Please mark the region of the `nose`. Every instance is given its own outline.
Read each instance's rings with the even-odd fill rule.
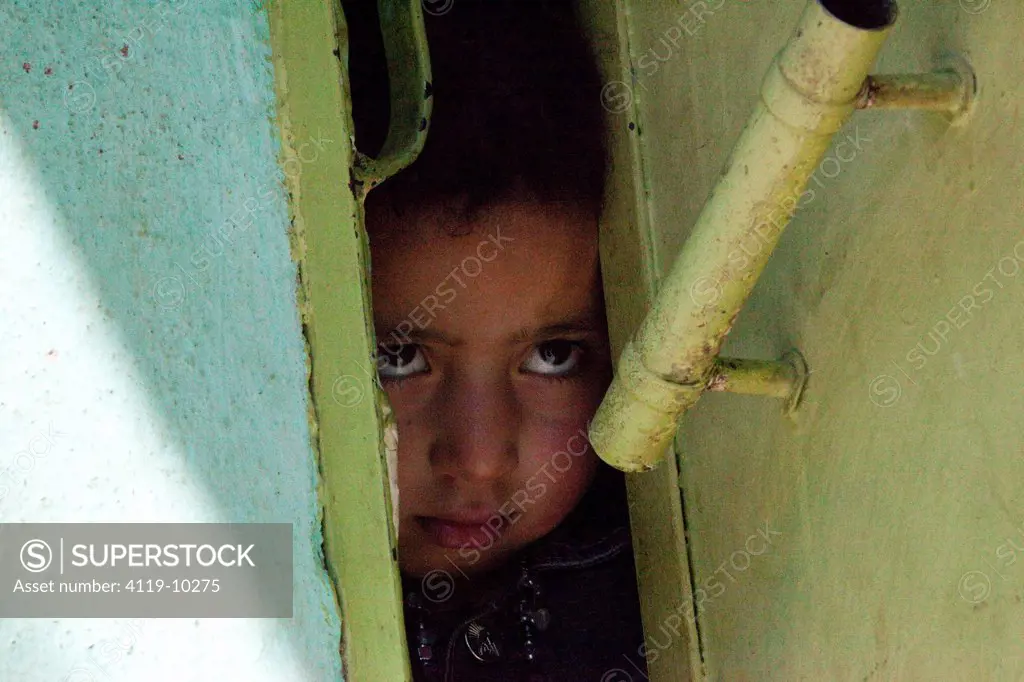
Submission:
[[[453,377],[443,391],[439,392],[437,409],[442,416],[439,420],[440,430],[431,453],[431,462],[436,473],[453,480],[475,483],[485,483],[499,481],[510,475],[515,468],[518,460],[517,438],[520,424],[520,413],[512,386],[494,377]]]

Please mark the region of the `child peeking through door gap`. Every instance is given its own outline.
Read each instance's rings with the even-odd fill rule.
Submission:
[[[598,460],[587,439],[587,428],[612,375],[598,252],[598,229],[606,167],[600,76],[571,6],[563,2],[455,0],[444,14],[426,15],[432,69],[433,115],[423,153],[410,167],[369,192],[364,208],[371,249],[372,298],[378,346],[378,373],[398,425],[399,555],[405,598],[405,619],[414,678],[419,681],[599,681],[630,663],[639,681],[643,660],[636,655],[643,642],[623,476]],[[359,37],[376,31],[370,2],[345,5],[352,46],[350,67],[358,147],[373,156],[383,142],[388,120],[386,73]]]

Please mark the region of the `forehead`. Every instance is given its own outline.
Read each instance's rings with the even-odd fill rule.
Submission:
[[[596,218],[572,206],[505,203],[483,209],[471,222],[461,221],[442,209],[430,209],[411,216],[369,216],[374,315],[379,336],[387,333],[409,319],[415,328],[427,328],[456,337],[498,341],[522,330],[554,324],[570,319],[596,318],[602,315],[598,261],[598,238]]]

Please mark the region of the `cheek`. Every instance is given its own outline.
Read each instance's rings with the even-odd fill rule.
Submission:
[[[548,454],[565,448],[567,440],[580,428],[584,429],[595,413],[606,391],[608,382],[604,372],[590,371],[583,379],[560,382],[535,383],[519,393],[519,397],[527,418],[538,427],[547,431],[555,431],[550,435],[544,436]]]
[[[520,486],[527,494],[532,503],[528,515],[532,520],[530,525],[545,532],[559,523],[575,506],[589,485],[597,466],[597,458],[586,439],[585,419],[581,419],[578,424],[562,424],[546,429],[535,426],[532,430],[532,438],[523,444],[519,469]]]
[[[530,495],[536,502],[536,517],[548,519],[551,515],[568,513],[585,491],[598,464],[597,455],[591,450],[587,436],[587,425],[599,405],[605,389],[603,373],[593,372],[585,381],[557,383],[524,399],[527,416],[520,439],[520,455],[519,476],[521,484],[542,484],[548,489],[544,495]]]

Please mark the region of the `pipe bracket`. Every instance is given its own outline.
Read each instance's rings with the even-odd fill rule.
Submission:
[[[783,409],[784,414],[791,414],[798,406],[804,390],[809,372],[805,360],[798,350],[794,349],[786,352],[778,361],[755,360],[732,358],[717,358],[712,376],[707,385],[706,390],[714,392],[728,392],[746,395],[759,395],[778,398],[784,400]]]

